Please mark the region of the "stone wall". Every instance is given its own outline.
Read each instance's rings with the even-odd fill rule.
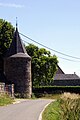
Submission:
[[[0,93],[5,93],[11,96],[12,97],[14,97],[14,84],[10,85],[5,85],[5,83],[0,83]]]
[[[0,93],[3,93],[5,90],[5,83],[0,83]]]

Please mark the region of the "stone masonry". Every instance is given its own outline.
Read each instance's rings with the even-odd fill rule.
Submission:
[[[21,40],[18,32],[18,30],[16,27],[16,31],[15,31],[13,40],[11,45],[7,53],[6,57],[4,61],[4,69],[6,77],[9,82],[9,83],[14,84],[14,93],[16,93],[20,95],[20,97],[29,98],[31,97],[32,91],[31,73],[31,58],[27,53]]]

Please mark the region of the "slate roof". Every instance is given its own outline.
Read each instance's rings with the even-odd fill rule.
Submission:
[[[57,74],[64,74],[63,70],[58,66],[60,65],[57,65],[58,69],[56,73]]]
[[[80,79],[80,77],[74,73],[75,74],[65,74],[59,66],[58,65],[58,70],[55,75],[54,78],[54,80],[73,80]]]
[[[23,54],[18,54],[18,53],[24,53],[27,57],[31,57],[27,54],[26,50],[22,42],[22,40],[21,39],[18,31],[18,28],[16,27],[16,31],[14,32],[14,36],[13,37],[12,43],[11,43],[10,48],[8,50],[6,55],[6,57],[12,56],[12,55],[15,55],[16,58],[17,56],[22,57]],[[18,55],[17,54],[18,54]]]
[[[73,79],[77,80],[75,79],[80,79],[79,76],[78,76],[75,74],[57,74],[54,76],[54,80],[75,80]]]

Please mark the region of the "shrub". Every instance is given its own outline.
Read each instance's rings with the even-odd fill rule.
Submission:
[[[62,94],[61,98],[60,98],[54,102],[53,102],[47,107],[43,113],[43,119],[41,120],[80,120],[80,95],[77,94],[65,93],[63,94]]]
[[[14,99],[9,96],[10,95],[4,94],[0,94],[0,106],[2,106],[13,103]]]
[[[61,120],[80,120],[80,96],[76,94],[64,93],[61,98],[60,101],[61,112],[62,110],[61,114],[61,118],[62,116]]]
[[[59,94],[66,92],[76,93],[80,93],[80,86],[41,86],[37,87],[34,87],[33,90],[34,93],[42,93],[46,94],[44,93],[52,94],[53,92],[53,94],[57,93],[55,94],[61,93]]]

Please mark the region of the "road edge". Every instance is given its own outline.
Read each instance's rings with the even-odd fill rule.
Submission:
[[[52,102],[54,101],[54,100],[50,102],[46,105],[44,107],[39,116],[38,120],[42,120],[42,114],[47,106]]]

